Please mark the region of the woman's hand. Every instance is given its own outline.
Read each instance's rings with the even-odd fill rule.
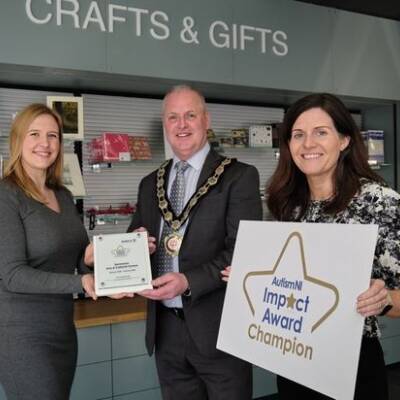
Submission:
[[[86,274],[81,277],[82,286],[85,291],[93,300],[97,300],[97,296],[95,292],[95,289],[94,278],[93,274]]]
[[[85,252],[84,259],[84,263],[89,266],[93,266],[94,264],[94,251],[93,244],[91,243],[86,247]]]
[[[108,296],[109,298],[116,299],[121,299],[126,297],[128,298],[132,298],[134,297],[134,293],[128,292],[124,292],[120,293]]]
[[[156,238],[151,236],[148,236],[148,243],[149,253],[152,254],[156,251]]]
[[[384,308],[388,303],[388,291],[385,287],[385,282],[380,279],[372,279],[370,282],[370,288],[357,297],[357,312],[366,317],[380,314]]]
[[[231,266],[227,266],[226,268],[225,266],[225,269],[221,271],[222,279],[223,281],[228,282],[231,270]]]
[[[82,286],[87,294],[94,300],[97,300],[97,296],[95,292],[94,275],[92,274],[84,274],[86,275],[82,275]],[[113,295],[107,296],[113,299],[130,298],[134,297],[134,293],[126,292],[122,292],[124,293],[120,293]]]
[[[148,235],[148,243],[149,253],[152,254],[155,252],[156,248],[156,238]],[[134,232],[146,232],[148,233],[147,229],[143,227],[141,227],[136,229],[135,228]]]

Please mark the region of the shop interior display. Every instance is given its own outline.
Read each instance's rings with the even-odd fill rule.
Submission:
[[[84,137],[83,103],[82,97],[70,96],[47,96],[47,105],[58,113],[61,117],[63,125],[63,138],[69,140],[78,141],[82,141]]]
[[[76,198],[83,198],[86,194],[82,173],[77,154],[71,153],[64,153],[64,162],[63,179],[63,183],[72,194]]]

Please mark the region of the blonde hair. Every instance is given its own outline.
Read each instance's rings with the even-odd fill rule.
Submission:
[[[50,188],[55,189],[62,187],[63,163],[62,138],[62,121],[60,116],[54,111],[45,105],[37,102],[26,107],[18,113],[13,122],[11,128],[9,140],[10,157],[4,172],[4,178],[9,181],[20,187],[26,195],[40,202],[45,203],[44,199],[37,186],[29,176],[25,170],[22,163],[22,151],[23,143],[28,131],[29,127],[36,118],[42,115],[48,115],[54,118],[59,128],[59,134],[60,148],[56,159],[52,165],[47,169],[45,185]]]

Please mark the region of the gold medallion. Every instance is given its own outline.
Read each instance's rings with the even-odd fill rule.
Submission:
[[[166,251],[169,255],[173,257],[178,255],[182,243],[183,237],[182,235],[177,232],[174,232],[165,237],[164,242],[164,246]]]
[[[168,254],[175,256],[179,253],[179,249],[183,239],[183,235],[178,232],[189,217],[190,213],[204,195],[208,193],[211,188],[217,184],[221,176],[225,172],[225,167],[231,164],[233,160],[229,158],[224,158],[212,174],[203,185],[199,187],[196,193],[191,197],[179,216],[175,216],[169,201],[166,197],[166,192],[164,187],[166,170],[167,165],[171,162],[167,159],[160,167],[157,172],[157,179],[156,190],[158,202],[158,206],[164,220],[174,231],[164,239],[164,245]]]

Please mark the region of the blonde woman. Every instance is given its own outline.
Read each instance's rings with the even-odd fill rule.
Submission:
[[[75,370],[77,350],[76,333],[73,321],[73,306],[72,293],[85,291],[95,300],[93,277],[84,264],[85,250],[89,242],[86,232],[76,211],[71,194],[62,184],[62,171],[63,163],[61,121],[57,114],[43,104],[33,104],[18,113],[11,127],[10,140],[10,158],[5,173],[5,177],[0,184],[0,379],[9,400],[19,399],[68,400]],[[77,267],[79,275],[73,273]]]

